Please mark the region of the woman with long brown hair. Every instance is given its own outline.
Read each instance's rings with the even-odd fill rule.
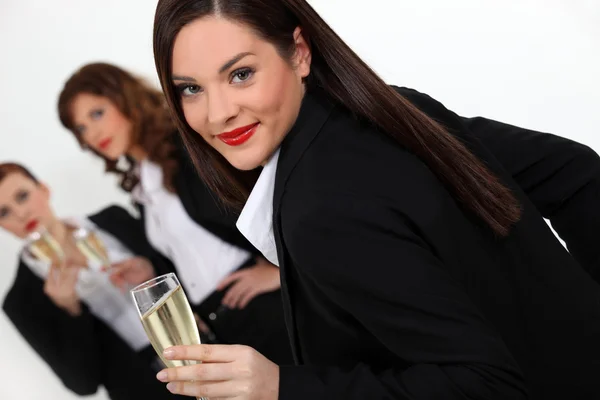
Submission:
[[[178,127],[202,178],[226,204],[243,207],[237,226],[265,254],[271,254],[280,267],[286,319],[297,366],[279,366],[250,348],[206,345],[176,347],[165,351],[168,358],[201,360],[203,364],[165,370],[157,376],[175,393],[213,398],[260,399],[503,399],[596,398],[600,396],[600,308],[600,287],[560,244],[542,218],[542,212],[556,222],[569,245],[587,243],[576,232],[583,220],[571,206],[575,203],[598,216],[598,156],[576,157],[582,147],[546,134],[508,135],[501,139],[526,156],[512,162],[501,147],[497,155],[486,146],[486,137],[473,135],[464,120],[421,92],[388,86],[342,41],[305,0],[159,0],[154,27],[155,60],[160,80]],[[262,166],[260,176],[248,190],[248,172]],[[536,190],[549,180],[557,191],[547,194]],[[570,169],[568,158],[581,167],[591,168]],[[596,246],[584,252],[599,254]]]
[[[259,255],[258,251],[238,232],[235,226],[236,216],[219,205],[203,182],[197,176],[172,122],[162,93],[126,71],[112,64],[94,63],[83,66],[68,79],[59,97],[58,106],[61,121],[75,136],[83,148],[90,150],[105,161],[107,171],[122,174],[122,188],[131,192],[138,206],[149,242],[161,253],[172,261],[192,306],[200,319],[201,325],[213,342],[252,345],[283,363],[291,362],[291,354],[284,325],[280,291],[279,269]],[[118,280],[123,271],[116,271],[114,278]]]
[[[2,308],[8,318],[23,337],[62,381],[66,388],[81,396],[94,394],[103,385],[111,400],[129,400],[134,389],[141,398],[172,400],[177,398],[155,382],[154,374],[164,366],[156,355],[139,321],[139,316],[129,294],[114,286],[99,265],[93,265],[78,248],[73,233],[80,228],[91,230],[100,241],[109,261],[117,268],[130,264],[138,265],[136,279],[148,279],[156,274],[170,272],[170,265],[149,245],[138,221],[124,209],[117,206],[107,207],[88,217],[57,218],[50,204],[51,190],[25,167],[16,163],[0,163],[0,228],[22,239],[42,229],[46,230],[61,247],[64,258],[61,265],[50,262],[48,253],[31,251],[31,247],[26,245],[20,253],[16,277],[3,301]]]

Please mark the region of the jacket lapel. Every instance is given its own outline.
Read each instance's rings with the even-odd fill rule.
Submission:
[[[281,290],[283,301],[284,315],[295,363],[300,365],[302,361],[296,329],[293,306],[291,300],[290,286],[288,280],[288,274],[286,273],[287,251],[283,242],[281,215],[280,209],[286,184],[294,168],[317,135],[328,118],[335,105],[323,94],[315,91],[306,93],[296,122],[284,140],[281,146],[275,181],[273,204],[273,226],[278,258],[280,264]]]
[[[109,233],[122,243],[133,252],[137,254],[144,254],[146,249],[146,242],[141,234],[143,234],[143,228],[141,221],[130,215],[128,211],[118,206],[109,206],[101,211],[88,217],[90,220],[102,230]]]

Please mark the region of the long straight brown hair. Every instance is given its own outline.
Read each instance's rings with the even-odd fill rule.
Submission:
[[[156,10],[153,41],[155,62],[163,90],[177,126],[202,178],[225,203],[238,208],[244,205],[253,183],[246,172],[236,170],[217,152],[204,141],[186,122],[179,99],[171,80],[173,44],[178,33],[187,24],[199,18],[210,15],[218,15],[247,25],[263,39],[273,44],[284,59],[290,60],[295,51],[293,32],[299,26],[312,51],[311,74],[306,82],[307,88],[319,87],[338,103],[359,117],[370,121],[424,161],[464,207],[479,217],[498,235],[505,236],[509,233],[511,226],[519,220],[521,211],[516,198],[461,142],[390,87],[354,53],[305,0],[160,0]]]

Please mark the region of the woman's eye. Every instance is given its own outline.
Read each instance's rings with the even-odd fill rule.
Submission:
[[[27,200],[29,196],[29,192],[27,191],[21,191],[16,194],[16,199],[18,203],[21,203]]]
[[[104,113],[104,109],[96,109],[98,110],[93,110],[90,114],[91,118],[95,120],[99,119],[102,117]]]
[[[192,96],[201,92],[201,90],[200,86],[196,85],[184,84],[182,84],[177,86],[177,90],[182,97],[187,97]]]
[[[231,78],[232,83],[241,83],[246,81],[251,78],[254,72],[251,68],[242,68],[237,70],[232,73],[232,80]]]

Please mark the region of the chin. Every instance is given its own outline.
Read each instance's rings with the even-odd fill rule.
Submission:
[[[253,162],[249,160],[234,160],[230,161],[230,163],[233,167],[239,170],[246,171],[252,170],[260,166],[262,164],[259,162]]]
[[[104,156],[107,158],[116,161],[125,153],[121,151],[110,151]]]
[[[227,161],[235,168],[239,170],[246,171],[255,169],[263,164],[263,157],[259,157],[252,155],[242,156],[238,154],[231,157],[226,157]]]

